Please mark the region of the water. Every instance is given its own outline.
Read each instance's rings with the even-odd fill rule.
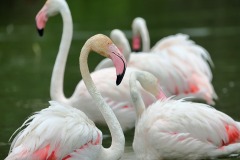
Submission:
[[[81,77],[79,71],[78,58],[81,47],[86,39],[96,33],[103,33],[109,35],[111,29],[118,28],[124,30],[130,39],[131,33],[130,29],[132,20],[137,16],[143,16],[147,21],[152,45],[162,37],[180,32],[189,34],[194,41],[208,50],[214,62],[215,66],[213,70],[214,79],[213,84],[218,95],[219,99],[216,104],[216,108],[226,113],[235,119],[240,120],[239,90],[240,88],[240,65],[239,61],[240,57],[240,11],[240,1],[235,0],[203,1],[194,0],[190,2],[173,0],[163,0],[158,2],[152,1],[122,0],[117,2],[107,0],[103,2],[77,1],[69,1],[69,6],[72,11],[74,26],[74,35],[72,44],[66,67],[64,90],[66,95],[70,96]],[[35,15],[42,6],[45,1],[24,1],[17,0],[13,1],[0,2],[0,16],[1,20],[0,25],[0,106],[0,159],[4,159],[8,152],[10,143],[8,141],[11,135],[23,122],[32,113],[48,106],[50,79],[61,35],[62,25],[60,16],[55,17],[50,19],[45,30],[45,35],[42,39],[36,34],[34,19]],[[126,150],[123,159],[135,159],[131,146],[134,130],[126,132]],[[102,58],[99,56],[92,56],[89,61],[91,71]],[[108,146],[111,141],[110,137],[104,140],[104,145]],[[103,132],[108,135],[107,128],[102,128]]]

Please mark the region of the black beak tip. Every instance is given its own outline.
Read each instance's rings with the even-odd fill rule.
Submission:
[[[44,29],[37,29],[40,36],[43,36],[44,32]]]
[[[124,65],[124,70],[122,74],[117,75],[116,85],[119,85],[121,83],[124,76],[125,75],[126,67]]]
[[[119,75],[117,75],[116,85],[118,85],[122,82],[123,76],[123,74]]]

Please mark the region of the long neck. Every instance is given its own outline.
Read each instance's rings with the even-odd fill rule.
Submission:
[[[63,19],[63,31],[60,45],[57,57],[55,63],[52,75],[50,92],[51,98],[55,100],[58,100],[66,102],[67,100],[65,96],[63,91],[64,79],[64,75],[67,58],[69,51],[70,46],[72,38],[73,27],[72,23],[72,19],[70,11],[67,5],[67,4],[64,3],[61,8],[60,11],[61,15]]]
[[[124,36],[121,40],[119,46],[122,46],[123,51],[122,49],[122,51],[127,62],[129,62],[130,55],[131,53],[131,48],[129,43],[126,37]],[[119,44],[114,43],[117,45]]]
[[[145,25],[141,25],[140,27],[140,31],[142,42],[142,47],[143,45],[142,50],[144,52],[149,52],[150,50],[150,39],[148,30],[146,26]]]
[[[145,109],[145,105],[141,95],[141,93],[138,88],[137,83],[138,78],[136,74],[132,74],[132,76],[129,81],[130,85],[129,83],[130,87],[130,92],[133,103],[137,114],[137,121],[141,116],[141,115]]]
[[[91,49],[90,50],[90,45],[87,44],[86,43],[82,49],[80,57],[80,69],[82,76],[84,82],[88,90],[103,116],[109,128],[112,138],[112,143],[110,147],[111,148],[102,148],[102,151],[100,155],[99,159],[112,160],[119,159],[123,153],[124,149],[125,141],[124,135],[120,125],[115,115],[111,109],[106,103],[103,99],[101,95],[94,84],[89,72],[88,64],[87,63],[88,55]]]

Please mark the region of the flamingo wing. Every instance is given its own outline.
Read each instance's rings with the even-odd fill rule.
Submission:
[[[38,112],[37,112],[26,120],[20,128],[26,127],[17,134],[12,143],[11,147],[10,152],[6,160],[10,159],[27,160],[34,159],[38,160],[53,159],[75,159],[81,151],[83,153],[87,148],[91,146],[96,152],[101,147],[102,139],[102,135],[101,131],[97,129],[92,121],[88,119],[86,115],[81,111],[76,109],[69,106],[64,106],[57,102],[51,101],[49,107]],[[90,156],[94,156],[92,153]]]
[[[179,59],[167,56],[163,58],[160,54],[152,54],[142,53],[140,54],[132,54],[128,66],[131,67],[135,67],[141,70],[147,71],[153,74],[158,78],[159,82],[167,96],[176,95],[176,99],[188,97],[206,100],[205,101],[210,104],[214,104],[214,99],[217,99],[217,96],[211,83],[205,75],[201,72],[197,70],[195,71],[188,65],[183,64]],[[162,54],[165,55],[165,53]]]
[[[165,57],[166,57],[170,56],[172,60],[176,58],[183,62],[181,63],[184,65],[188,64],[189,65],[195,70],[199,70],[206,75],[209,79],[210,80],[212,80],[212,74],[211,69],[209,65],[214,66],[211,58],[209,53],[204,48],[199,45],[197,45],[194,41],[190,40],[188,35],[182,34],[175,34],[177,35],[172,35],[164,38],[157,42],[153,48],[152,46],[151,52],[156,53],[158,53]]]

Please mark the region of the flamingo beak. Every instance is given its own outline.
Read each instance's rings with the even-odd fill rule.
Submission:
[[[117,75],[116,84],[117,85],[119,85],[122,81],[123,78],[126,70],[125,64],[124,63],[124,68],[121,74]]]
[[[38,13],[36,17],[36,25],[38,32],[40,36],[43,36],[44,32],[44,29],[46,25],[46,23],[48,19],[48,17],[46,13],[47,9],[46,5],[45,7],[44,5],[43,7]]]
[[[140,47],[141,43],[141,37],[137,35],[135,36],[133,36],[132,44],[133,48],[134,53],[135,52],[139,52],[140,50],[141,45]]]
[[[37,27],[38,34],[41,36],[43,36],[44,30],[45,29],[38,29]]]
[[[123,55],[119,50],[114,44],[113,44],[109,46],[110,54],[110,58],[113,62],[114,65],[116,69],[117,78],[116,81],[116,85],[118,85],[122,82],[126,69],[126,61]]]

